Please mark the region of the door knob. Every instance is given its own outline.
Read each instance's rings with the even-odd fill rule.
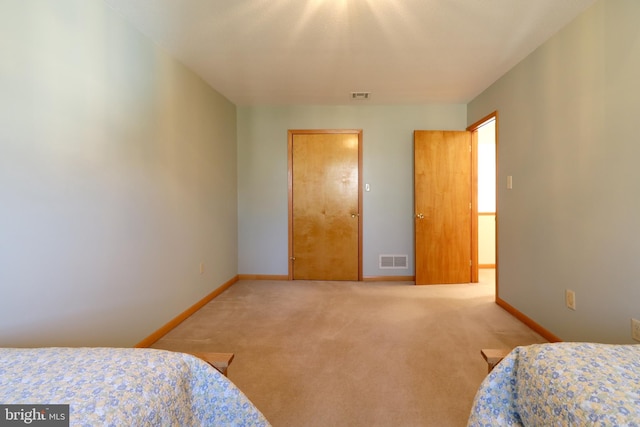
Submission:
[[[359,215],[359,213],[352,213],[351,216],[353,218],[358,217]]]
[[[417,215],[416,213],[416,218],[420,219],[424,219],[424,214],[418,213]]]

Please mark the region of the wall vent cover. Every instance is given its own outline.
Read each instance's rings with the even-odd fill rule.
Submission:
[[[379,255],[379,269],[408,269],[408,255],[394,255]]]
[[[351,98],[354,100],[367,100],[370,98],[371,94],[370,92],[351,92]]]

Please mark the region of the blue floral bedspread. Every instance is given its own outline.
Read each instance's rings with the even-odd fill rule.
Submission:
[[[154,349],[74,348],[50,348],[20,349],[0,348],[0,404],[70,404],[70,425],[77,426],[269,426],[268,422],[260,412],[236,386],[206,362],[187,354]]]
[[[613,345],[586,343],[554,343],[517,347],[486,377],[476,395],[467,426],[640,426],[640,345]]]

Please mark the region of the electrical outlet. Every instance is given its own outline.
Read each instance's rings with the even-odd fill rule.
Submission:
[[[637,341],[640,341],[640,320],[632,318],[631,321],[631,326],[632,338]]]
[[[572,290],[567,289],[565,292],[565,301],[566,305],[569,309],[576,310],[575,292]]]

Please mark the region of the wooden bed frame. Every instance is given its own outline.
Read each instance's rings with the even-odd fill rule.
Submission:
[[[494,367],[508,355],[512,351],[509,349],[482,349],[481,354],[484,359],[487,363],[488,367],[488,373],[490,373]]]
[[[233,353],[226,353],[204,352],[190,352],[187,354],[191,354],[203,360],[208,363],[224,375],[227,376],[227,370],[232,361],[233,361],[234,355]]]

